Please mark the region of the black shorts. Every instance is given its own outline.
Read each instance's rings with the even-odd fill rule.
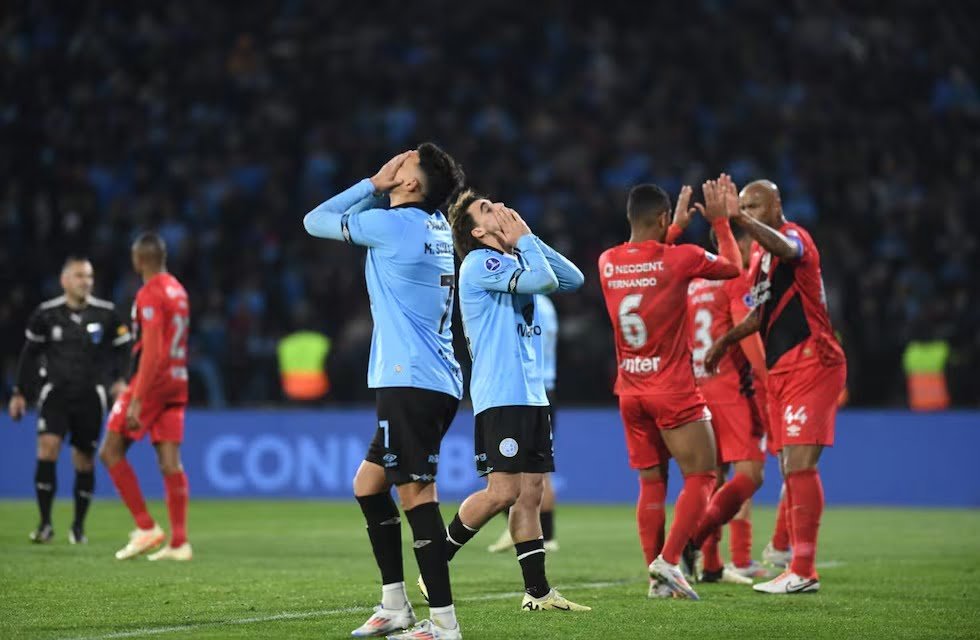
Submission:
[[[475,459],[478,472],[482,477],[492,472],[521,473],[546,473],[555,471],[549,406],[505,406],[486,409],[475,417]]]
[[[71,393],[64,389],[46,383],[41,389],[38,400],[38,414],[37,435],[52,434],[62,438],[70,433],[70,444],[82,452],[92,453],[97,449],[107,408],[107,396],[105,387],[99,385],[86,390],[81,390]]]
[[[459,403],[457,398],[441,392],[408,387],[377,388],[377,406],[378,428],[367,453],[366,461],[383,466],[388,482],[398,485],[414,482],[435,482],[441,441],[454,419]]]
[[[548,390],[546,393],[550,404],[549,409],[549,415],[551,422],[551,427],[552,435],[554,434],[557,426],[556,417],[556,394],[554,390]]]

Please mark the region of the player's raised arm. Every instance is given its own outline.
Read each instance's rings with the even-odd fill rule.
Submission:
[[[689,224],[695,212],[704,208],[698,203],[693,207],[689,206],[690,200],[692,193],[692,188],[688,185],[684,185],[679,194],[676,203],[672,221],[668,228],[665,240],[665,244],[675,244]]]
[[[558,291],[574,291],[580,288],[584,283],[585,277],[579,268],[561,254],[555,250],[538,237],[535,236],[535,240],[542,252],[546,260],[556,275],[558,282]]]
[[[381,202],[381,195],[402,184],[398,173],[404,163],[416,151],[406,151],[392,158],[371,178],[362,180],[351,187],[322,203],[304,216],[304,227],[309,234],[321,238],[346,241],[351,244],[374,246],[399,237],[401,231],[385,210],[375,209]]]
[[[764,249],[773,255],[784,260],[798,259],[804,257],[803,244],[798,239],[782,233],[768,224],[761,221],[758,217],[763,216],[768,220],[783,220],[779,193],[776,185],[765,179],[748,184],[740,194],[738,211],[732,218]]]
[[[712,280],[727,280],[737,277],[741,272],[741,255],[729,225],[722,191],[716,181],[707,181],[703,187],[706,202],[702,213],[710,223],[718,241],[720,255],[717,256],[693,245],[688,246],[691,258],[694,262],[690,266],[690,272],[693,277],[701,277]]]

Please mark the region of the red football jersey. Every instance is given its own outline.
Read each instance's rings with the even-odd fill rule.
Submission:
[[[614,390],[617,395],[640,395],[683,392],[696,390],[691,361],[692,342],[687,323],[687,291],[691,280],[697,277],[716,279],[733,278],[739,274],[738,266],[695,245],[667,245],[654,241],[625,243],[607,250],[599,258],[599,270],[602,289],[614,329],[619,372]]]
[[[752,386],[751,367],[740,346],[733,347],[727,351],[720,362],[716,373],[710,374],[705,370],[704,359],[710,347],[736,324],[734,318],[742,318],[749,312],[745,300],[750,288],[750,282],[743,276],[724,281],[700,279],[692,280],[688,290],[688,312],[693,341],[692,362],[696,381],[708,401],[714,404],[736,402],[740,393]]]
[[[799,247],[799,258],[783,260],[765,251],[758,260],[753,260],[753,284],[749,300],[752,307],[761,305],[761,332],[765,345],[767,366],[771,372],[792,370],[819,362],[826,366],[845,363],[844,353],[833,333],[828,313],[818,250],[809,233],[799,225],[787,222],[779,230]]]
[[[187,346],[190,321],[190,308],[186,291],[177,279],[169,273],[160,273],[149,280],[138,292],[132,309],[133,331],[136,341],[133,349],[136,365],[133,373],[139,370],[144,330],[151,326],[158,327],[164,338],[164,349],[163,360],[157,369],[155,378],[148,387],[151,396],[147,400],[168,404],[186,403],[188,398]]]

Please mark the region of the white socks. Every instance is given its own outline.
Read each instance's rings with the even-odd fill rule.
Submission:
[[[444,607],[430,607],[430,618],[434,624],[444,629],[451,630],[457,628],[458,624],[455,613],[455,609],[454,605],[449,605]]]
[[[405,584],[404,582],[382,585],[382,605],[384,609],[393,610],[400,610],[404,608],[408,605],[408,601]]]

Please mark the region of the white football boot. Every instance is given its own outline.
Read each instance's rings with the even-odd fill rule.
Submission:
[[[513,540],[510,534],[509,529],[505,529],[498,538],[498,539],[486,548],[491,553],[499,553],[511,550],[514,546]]]
[[[430,620],[427,619],[420,622],[412,628],[400,633],[389,635],[387,636],[388,640],[462,640],[462,635],[458,623],[455,629],[446,629],[437,625]]]
[[[409,628],[416,624],[417,619],[410,604],[406,603],[405,607],[396,610],[386,609],[379,605],[374,608],[374,612],[362,626],[351,632],[353,637],[377,637],[386,636],[394,632],[398,632]]]
[[[788,567],[792,558],[792,550],[788,549],[784,551],[775,549],[770,541],[765,547],[762,554],[762,558],[765,563],[778,568],[783,569]]]
[[[777,594],[815,593],[819,590],[820,584],[817,578],[803,578],[796,574],[789,571],[786,571],[774,579],[766,582],[753,585],[754,590],[762,593]]]
[[[132,558],[152,550],[159,546],[164,542],[166,535],[163,529],[158,525],[154,525],[153,529],[145,530],[137,528],[129,534],[129,541],[126,546],[115,553],[115,559],[122,560]]]
[[[649,575],[655,579],[659,578],[678,596],[695,600],[699,600],[699,596],[691,587],[678,565],[669,564],[660,554],[649,566]]]
[[[178,547],[172,547],[168,545],[156,552],[148,556],[148,561],[160,561],[164,560],[183,561],[189,561],[193,559],[193,554],[191,546],[189,542],[185,542],[184,544]]]
[[[556,589],[552,588],[547,595],[542,598],[535,598],[529,594],[525,593],[522,603],[521,611],[534,611],[551,610],[571,612],[576,612],[591,611],[591,607],[580,605],[570,601],[560,594]]]

